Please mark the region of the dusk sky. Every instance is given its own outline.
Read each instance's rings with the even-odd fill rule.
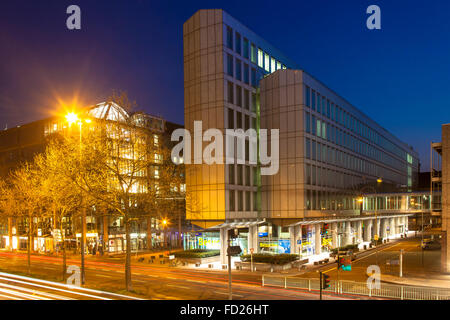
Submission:
[[[125,1],[75,0],[41,1],[3,0],[0,9],[0,128],[11,127],[47,117],[60,109],[59,100],[70,101],[77,95],[80,106],[100,103],[111,94],[113,89],[126,91],[131,99],[135,100],[140,108],[151,114],[160,115],[170,121],[183,123],[183,51],[182,24],[200,8],[222,8],[280,50],[303,68],[402,140],[411,145],[420,153],[423,171],[429,171],[429,145],[431,141],[441,141],[441,124],[450,122],[450,1],[378,1],[352,1],[298,0],[290,2],[276,1]],[[366,7],[376,3],[381,9],[381,30],[367,30],[366,25]],[[71,3],[81,7],[81,30],[68,30],[66,26],[66,9]]]

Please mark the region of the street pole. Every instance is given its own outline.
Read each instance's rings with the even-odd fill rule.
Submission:
[[[337,282],[336,286],[337,290],[337,294],[339,294],[339,265],[340,257],[338,253],[337,259],[338,257],[337,270]]]
[[[320,291],[320,300],[322,300],[322,286],[323,276],[321,270],[319,273],[319,277],[320,281],[319,279]]]
[[[230,249],[231,243],[231,239],[228,239],[228,247],[227,251],[228,257],[228,282],[229,296],[229,300],[232,300],[232,281],[231,264],[231,254]]]
[[[423,246],[424,240],[424,223],[423,210],[422,212],[422,222],[421,220],[422,226],[422,240],[421,244],[422,258],[422,266],[424,269],[424,250]]]
[[[400,250],[400,257],[399,261],[400,267],[400,272],[399,276],[402,277],[403,275],[402,269],[403,267],[403,251],[405,250],[401,249]]]
[[[82,207],[82,225],[81,246],[81,284],[85,285],[85,255],[86,233],[86,209]],[[82,153],[82,124],[81,119],[79,123],[80,130],[79,137],[80,161],[80,165],[81,167]]]

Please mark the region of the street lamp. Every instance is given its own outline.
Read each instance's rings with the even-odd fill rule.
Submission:
[[[82,218],[81,216],[82,221],[81,230],[82,228],[81,237],[81,241],[80,245],[81,253],[81,283],[85,285],[85,250],[86,234],[85,229],[86,217],[86,213],[85,208],[82,208]],[[79,126],[79,134],[80,164],[81,166],[82,150],[82,126],[83,122],[74,111],[66,114],[65,118],[68,123],[70,128],[73,123],[77,123]],[[83,120],[88,124],[91,123],[91,119],[87,118]]]

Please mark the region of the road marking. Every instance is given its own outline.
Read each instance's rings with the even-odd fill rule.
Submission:
[[[112,276],[100,274],[96,274],[96,276],[110,278],[112,278]]]

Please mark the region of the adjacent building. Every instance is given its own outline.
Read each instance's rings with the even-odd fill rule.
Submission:
[[[88,126],[95,126],[95,123],[105,123],[116,122],[125,125],[130,124],[130,129],[123,132],[138,133],[147,145],[155,146],[154,163],[142,173],[142,178],[133,187],[132,192],[145,192],[150,188],[149,184],[156,186],[159,182],[159,166],[162,160],[161,155],[156,153],[160,144],[169,143],[172,131],[182,126],[142,112],[129,112],[114,102],[105,102],[81,110],[79,117],[90,122],[78,120],[75,126],[82,125],[82,130],[86,130]],[[68,132],[69,124],[64,116],[56,116],[8,129],[0,132],[0,177],[6,178],[9,173],[23,163],[32,161],[35,155],[44,151],[49,141],[54,138],[56,133]],[[100,212],[88,212],[82,227],[80,219],[74,219],[69,216],[64,218],[63,227],[69,248],[79,248],[81,237],[81,228],[85,227],[87,248],[102,247],[102,251],[114,253],[125,251],[125,232],[122,217],[113,216],[109,211]],[[182,230],[186,229],[184,215],[184,199],[172,201],[182,201],[183,213],[178,215],[174,212],[167,213],[167,217],[177,215],[168,228],[160,223],[160,216],[153,212],[142,212],[139,219],[132,223],[131,238],[131,244],[132,250],[143,250],[161,246],[170,242],[175,246],[180,238]],[[9,217],[7,221],[0,221],[0,248],[26,249],[27,243],[27,222],[20,218]],[[34,224],[37,228],[34,238],[33,250],[46,252],[53,251],[60,239],[55,232],[55,221],[51,218],[35,218]],[[121,154],[126,161],[128,156],[125,149]],[[184,190],[184,185],[176,186],[180,190]],[[164,238],[164,234],[170,236],[169,240]]]

